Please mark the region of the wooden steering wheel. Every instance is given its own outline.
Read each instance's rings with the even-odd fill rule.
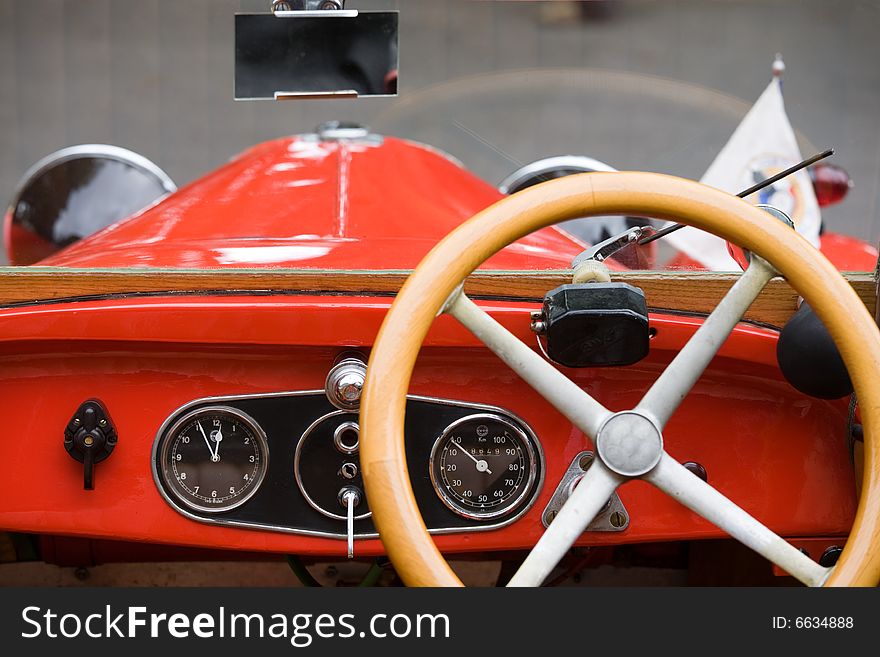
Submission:
[[[384,321],[371,354],[361,409],[361,465],[374,520],[389,556],[405,584],[413,586],[458,586],[462,585],[429,536],[412,491],[404,452],[404,415],[408,385],[420,346],[435,317],[441,312],[452,314],[595,443],[597,459],[511,581],[510,586],[539,586],[620,484],[638,478],[649,482],[810,586],[876,586],[880,575],[880,437],[875,435],[880,427],[880,333],[870,314],[848,283],[820,253],[787,226],[740,199],[695,182],[659,174],[624,172],[580,174],[544,183],[499,201],[453,231],[424,258],[400,291]],[[682,466],[663,449],[662,429],[757,295],[778,271],[824,321],[846,364],[859,399],[864,430],[865,464],[862,492],[852,532],[835,567],[820,566]],[[712,232],[759,255],[632,411],[612,413],[481,310],[460,291],[463,280],[493,253],[533,231],[567,219],[608,214],[652,217],[682,222]]]

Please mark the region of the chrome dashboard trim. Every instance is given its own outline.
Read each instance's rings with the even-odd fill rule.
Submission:
[[[328,532],[293,528],[267,524],[232,520],[216,516],[202,517],[191,513],[178,505],[167,495],[160,482],[156,464],[157,446],[163,434],[174,417],[190,408],[201,404],[227,402],[258,398],[324,395],[326,391],[319,389],[314,390],[256,393],[241,395],[205,397],[190,401],[173,411],[160,427],[154,440],[151,456],[151,467],[155,484],[160,494],[173,509],[188,519],[209,525],[234,527],[321,538],[347,540],[347,534],[343,532]],[[484,532],[506,527],[520,518],[532,508],[537,500],[544,482],[546,469],[542,445],[528,423],[514,413],[497,406],[418,395],[407,395],[407,401],[420,401],[474,409],[481,412],[497,413],[510,418],[524,427],[534,438],[534,445],[536,452],[536,463],[540,463],[540,475],[535,482],[533,498],[515,514],[499,522],[473,527],[441,527],[428,530],[430,534],[442,535],[446,534]],[[368,539],[379,538],[378,532],[356,534],[355,539]]]
[[[352,414],[350,410],[337,410],[316,418],[303,433],[298,441],[294,456],[293,473],[298,489],[308,504],[315,510],[325,516],[335,520],[347,521],[347,516],[333,513],[317,504],[308,493],[301,477],[300,468],[300,460],[302,447],[314,429],[324,422],[336,416]],[[373,513],[369,512],[354,516],[354,520],[361,520],[369,518]],[[339,433],[339,429],[347,425],[354,425],[354,422],[343,422],[337,427],[335,434]],[[358,451],[347,452],[353,455]]]

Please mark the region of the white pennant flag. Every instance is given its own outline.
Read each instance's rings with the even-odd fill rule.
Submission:
[[[802,158],[795,135],[785,112],[780,79],[775,76],[703,176],[701,182],[716,188],[735,194],[800,162]],[[818,248],[821,215],[809,174],[804,169],[746,198],[749,203],[763,203],[775,206],[792,218],[798,232]],[[698,229],[688,227],[669,235],[667,239],[673,246],[711,270],[723,271],[740,270],[728,252],[726,242],[722,239]]]

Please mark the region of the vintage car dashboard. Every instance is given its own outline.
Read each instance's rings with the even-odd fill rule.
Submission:
[[[103,299],[6,308],[0,311],[0,400],[13,425],[0,439],[10,466],[0,481],[0,528],[6,531],[216,549],[345,558],[347,550],[347,489],[359,492],[353,520],[355,557],[384,554],[371,521],[357,456],[357,410],[340,408],[327,398],[328,375],[353,352],[364,359],[391,300],[386,297],[287,295],[257,297],[223,295]],[[440,317],[427,337],[412,377],[406,417],[407,464],[418,504],[439,548],[448,554],[531,549],[590,460],[592,446],[585,436],[451,317]],[[668,452],[681,462],[697,464],[709,482],[784,537],[840,537],[849,531],[856,504],[853,468],[846,442],[847,404],[808,398],[790,388],[775,364],[776,331],[741,323],[670,422],[665,433]],[[645,482],[626,484],[577,544],[604,545],[723,537],[723,533]],[[566,375],[611,409],[631,408],[701,323],[700,318],[653,312],[651,350],[645,360],[627,367],[564,369]],[[87,400],[100,400],[118,437],[111,455],[94,465],[93,490],[84,489],[83,466],[64,449],[64,429]],[[482,301],[483,308],[521,340],[535,342],[528,321],[535,302]]]
[[[165,500],[186,517],[206,523],[333,537],[346,536],[347,507],[346,492],[355,496],[351,499],[354,537],[376,536],[360,470],[358,413],[354,410],[334,407],[329,400],[341,401],[322,390],[204,399],[189,403],[165,421],[154,444],[153,465],[155,480]],[[492,530],[515,521],[533,504],[544,480],[543,451],[530,427],[508,411],[492,406],[415,396],[411,396],[407,408],[408,465],[419,504],[429,530],[438,533]],[[351,390],[360,390],[360,383],[342,382]]]

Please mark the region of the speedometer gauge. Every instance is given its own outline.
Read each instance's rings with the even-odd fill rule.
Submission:
[[[187,507],[204,512],[218,512],[230,510],[244,503],[257,491],[266,473],[268,458],[268,450],[264,432],[254,420],[239,410],[224,406],[211,406],[192,411],[176,421],[162,437],[159,454],[159,465],[164,487],[170,495]]]
[[[437,494],[446,506],[461,516],[474,519],[497,518],[511,513],[522,505],[535,483],[537,467],[536,449],[530,436],[509,420],[494,414],[478,414],[459,419],[448,426],[434,444],[431,455],[430,474]]]

